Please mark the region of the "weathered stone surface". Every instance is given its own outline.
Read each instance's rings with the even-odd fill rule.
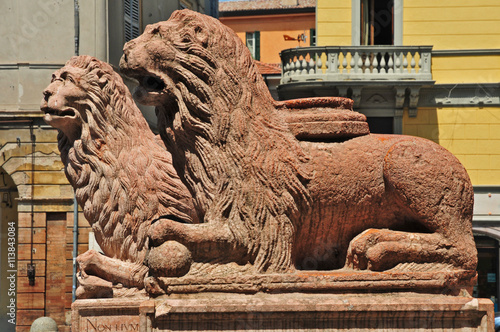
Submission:
[[[30,330],[30,332],[58,332],[58,328],[56,323],[52,318],[48,317],[40,317],[35,320],[32,324]]]
[[[352,100],[344,98],[334,97],[319,97],[317,98],[297,99],[282,102],[283,106],[281,109],[277,104],[278,110],[285,113],[285,120],[288,124],[289,129],[298,140],[340,140],[369,134],[369,129],[365,115],[352,111]]]
[[[330,293],[375,292],[382,290],[389,292],[398,292],[411,291],[415,292],[454,295],[471,293],[470,280],[475,280],[476,271],[432,271],[428,272],[414,271],[408,273],[411,268],[405,266],[403,270],[393,269],[382,273],[378,272],[345,270],[329,271],[298,271],[294,273],[281,274],[225,275],[214,276],[208,275],[203,277],[197,276],[188,276],[180,278],[155,278],[151,277],[146,279],[146,287],[152,295],[160,295],[164,293],[171,294],[210,292],[234,292],[252,294],[260,292],[271,293],[316,292]],[[415,264],[414,268],[421,268]]]
[[[78,300],[72,304],[72,330],[83,332],[106,331],[151,331],[151,329],[147,330],[145,325],[141,327],[141,305],[148,304],[147,299],[143,299],[125,300],[119,299],[103,300],[105,299],[82,300]]]
[[[472,234],[472,186],[465,170],[456,158],[437,144],[417,137],[390,135],[371,135],[363,131],[364,117],[350,110],[350,101],[339,98],[334,101],[325,99],[284,102],[273,101],[246,47],[234,33],[215,19],[186,10],[174,13],[170,20],[147,26],[143,35],[126,44],[120,67],[123,72],[140,81],[134,95],[139,102],[156,106],[160,134],[173,158],[173,164],[192,196],[201,224],[189,224],[167,217],[161,218],[148,230],[154,247],[166,241],[177,241],[190,250],[193,262],[189,273],[179,279],[202,283],[204,277],[212,278],[210,284],[217,284],[218,276],[241,275],[258,278],[262,273],[281,274],[283,280],[298,270],[337,270],[348,273],[354,280],[355,271],[380,271],[379,279],[384,280],[384,272],[392,270],[415,272],[451,271],[463,277],[468,287],[473,286],[477,256]],[[169,292],[169,278],[147,278],[148,289],[153,293]],[[415,277],[413,289],[426,289],[426,282]],[[228,283],[224,291],[239,291]],[[451,288],[464,285],[457,278]]]
[[[346,294],[342,295],[320,294],[266,294],[248,295],[207,293],[200,296],[179,296],[175,298],[162,297],[153,301],[149,300],[131,302],[117,299],[103,300],[78,300],[73,305],[73,323],[71,327],[83,332],[104,331],[131,331],[234,331],[248,330],[255,331],[344,331],[348,330],[385,331],[406,331],[411,330],[434,331],[492,331],[494,326],[493,317],[493,304],[490,300],[465,297],[452,297],[440,295],[390,294]]]

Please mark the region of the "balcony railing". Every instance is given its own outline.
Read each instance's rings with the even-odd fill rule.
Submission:
[[[350,81],[361,80],[365,81],[378,80],[417,80],[428,81],[432,80],[431,67],[431,54],[432,46],[345,46],[335,47],[312,47],[289,49],[281,52],[282,66],[282,84],[295,82],[318,81]]]

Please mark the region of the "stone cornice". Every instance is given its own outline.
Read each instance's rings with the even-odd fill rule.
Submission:
[[[426,107],[500,107],[500,83],[471,83],[449,84],[435,84],[431,81],[335,81],[313,81],[309,82],[298,82],[283,84],[278,87],[278,91],[282,99],[287,99],[322,96],[344,96],[354,99],[356,108],[369,109],[392,108],[396,109]]]

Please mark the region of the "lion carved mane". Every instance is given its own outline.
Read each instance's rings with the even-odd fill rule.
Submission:
[[[120,66],[123,73],[140,81],[134,96],[140,103],[156,106],[160,134],[172,156],[174,167],[192,195],[200,224],[184,224],[167,218],[161,219],[151,227],[150,235],[155,247],[166,241],[180,242],[189,249],[195,262],[232,263],[249,266],[252,273],[284,273],[299,269],[332,270],[344,268],[360,270],[384,271],[395,268],[399,269],[446,266],[473,274],[477,261],[472,232],[472,186],[465,170],[455,157],[437,144],[418,137],[368,134],[357,137],[335,140],[297,140],[287,125],[287,116],[293,112],[288,103],[273,100],[246,47],[234,32],[213,18],[187,10],[175,12],[168,21],[149,25],[141,36],[126,44]],[[320,107],[315,111],[327,114],[336,110]]]
[[[169,154],[161,140],[154,136],[120,76],[107,64],[89,56],[72,57],[64,67],[53,74],[52,83],[45,89],[41,107],[45,114],[45,121],[59,130],[58,143],[67,178],[75,190],[76,198],[92,228],[97,241],[105,256],[91,250],[79,256],[78,260],[83,277],[81,283],[86,286],[84,278],[91,274],[113,284],[120,283],[127,287],[143,288],[143,280],[148,271],[145,260],[149,247],[148,230],[154,220],[161,216],[168,216],[191,223],[197,221],[190,194],[178,177]],[[99,296],[97,294],[86,294],[82,288],[81,297]]]

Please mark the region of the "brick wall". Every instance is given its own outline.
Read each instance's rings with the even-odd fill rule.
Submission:
[[[70,331],[70,315],[72,296],[72,283],[73,213],[66,212],[34,212],[34,219],[33,228],[31,226],[31,217],[30,213],[23,212],[18,214],[18,263],[17,324],[16,331],[29,331],[32,323],[36,318],[45,316],[53,318],[57,323],[61,332]],[[88,249],[88,234],[90,226],[80,213],[79,218],[79,225],[78,249],[81,254]],[[36,267],[35,285],[30,287],[27,273],[27,266],[31,260],[31,251],[33,247],[33,262]],[[31,234],[33,229],[33,245],[31,245]]]

